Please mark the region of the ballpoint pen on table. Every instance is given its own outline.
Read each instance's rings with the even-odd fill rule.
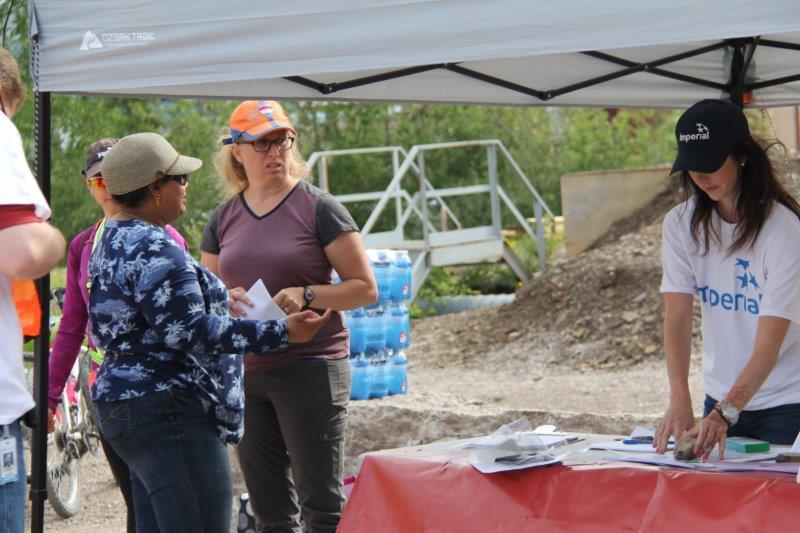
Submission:
[[[650,436],[644,436],[640,437],[634,437],[627,439],[623,439],[622,442],[624,444],[652,444],[654,441],[654,437]],[[667,444],[674,444],[674,440],[670,439]]]

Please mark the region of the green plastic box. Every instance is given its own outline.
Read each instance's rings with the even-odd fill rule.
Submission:
[[[729,450],[746,453],[755,453],[768,452],[770,449],[770,442],[744,437],[731,437],[726,439],[726,444],[725,448]]]

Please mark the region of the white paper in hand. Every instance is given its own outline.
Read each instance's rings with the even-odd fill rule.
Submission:
[[[287,315],[273,300],[262,280],[260,279],[247,291],[246,295],[254,305],[251,307],[244,304],[240,304],[241,308],[245,310],[245,317],[249,319],[260,320],[276,320],[285,319]]]

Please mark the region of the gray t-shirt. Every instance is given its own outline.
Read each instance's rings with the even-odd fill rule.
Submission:
[[[201,250],[219,256],[219,269],[222,280],[228,288],[241,287],[247,289],[261,278],[273,296],[284,288],[327,284],[331,282],[332,267],[323,249],[344,232],[358,231],[358,227],[344,206],[330,195],[305,181],[300,181],[279,205],[263,216],[255,216],[241,194],[219,205],[212,214],[203,235]],[[336,311],[311,341],[272,352],[265,356],[245,355],[245,367],[247,371],[260,372],[278,369],[308,358],[340,359],[347,356],[349,349],[349,335],[344,326],[341,313]]]

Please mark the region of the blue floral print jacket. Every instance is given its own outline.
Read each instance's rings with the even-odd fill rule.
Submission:
[[[228,315],[227,292],[222,282],[173,241],[161,227],[141,220],[116,221],[110,220],[89,264],[91,335],[95,344],[105,351],[105,360],[99,370],[92,394],[92,401],[110,401],[134,398],[152,392],[178,387],[195,394],[214,422],[223,441],[234,443],[240,441],[243,431],[242,352],[261,353],[288,345],[287,321],[259,321],[233,318]]]

